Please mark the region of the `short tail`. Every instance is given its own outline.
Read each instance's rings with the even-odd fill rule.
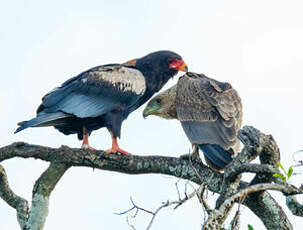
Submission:
[[[227,164],[229,164],[233,159],[232,157],[233,151],[232,149],[228,150],[223,149],[223,148],[218,145],[214,144],[204,144],[202,145],[198,145],[201,150],[203,151],[205,158],[206,161],[210,167],[216,170],[221,170],[225,168]]]
[[[54,112],[56,113],[52,113],[46,114],[46,113],[38,115],[38,116],[28,121],[23,121],[18,123],[19,126],[14,133],[17,133],[27,128],[31,127],[35,127],[52,126],[60,124],[60,121],[62,121],[62,119],[72,116],[72,115],[61,112]]]

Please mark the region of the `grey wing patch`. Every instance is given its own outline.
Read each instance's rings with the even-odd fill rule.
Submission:
[[[138,95],[143,95],[146,89],[146,84],[145,79],[141,72],[140,71],[133,68],[130,68],[126,67],[119,65],[121,66],[109,66],[101,67],[95,71],[93,71],[89,73],[87,78],[82,79],[83,82],[89,81],[97,81],[95,82],[102,81],[103,83],[107,83],[111,85],[115,88],[122,91],[127,92],[127,91],[132,92]]]
[[[227,142],[218,135],[213,123],[211,122],[190,121],[182,121],[181,124],[185,132],[191,143],[200,144],[206,144],[204,143],[212,144],[216,144],[224,142]]]
[[[188,121],[185,121],[181,122],[183,129],[191,143],[200,144],[215,144],[219,145],[226,150],[233,147],[236,143],[238,141],[235,130],[234,128],[229,129],[220,124],[220,121],[214,122]]]
[[[69,114],[72,114],[80,118],[92,117],[96,117],[110,111],[115,103],[111,102],[106,98],[100,98],[96,96],[92,95],[86,95],[74,93],[70,93],[68,96],[63,99],[56,105],[51,108],[52,111],[62,111]],[[48,112],[48,110],[46,107],[45,111]]]
[[[143,95],[146,89],[145,79],[141,72],[135,69],[122,66],[114,63],[113,65],[101,66],[93,68],[75,77],[68,80],[59,87],[47,94],[43,99],[43,104],[39,107],[38,112],[44,111],[50,113],[61,111],[82,118],[99,116],[117,108],[124,108],[133,104]]]

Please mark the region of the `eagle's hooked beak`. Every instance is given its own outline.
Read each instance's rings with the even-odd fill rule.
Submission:
[[[147,116],[152,115],[154,115],[156,112],[157,111],[160,109],[160,106],[156,103],[152,101],[145,107],[145,108],[143,112],[143,116],[144,120]]]
[[[185,72],[188,72],[188,68],[187,64],[183,61],[183,64],[182,64],[175,69]]]

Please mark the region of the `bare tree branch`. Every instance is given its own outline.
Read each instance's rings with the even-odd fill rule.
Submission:
[[[257,168],[248,164],[248,163],[256,158],[261,154],[263,150],[263,146],[261,146],[261,142],[262,142],[261,138],[266,138],[267,135],[261,134],[259,130],[249,127],[246,129],[240,130],[239,134],[239,138],[245,146],[237,155],[229,165],[225,168],[224,173],[224,178],[219,198],[217,199],[215,208],[218,209],[226,199],[236,193],[238,189],[241,180],[242,172],[247,171],[243,167],[244,164],[250,168],[255,170],[258,174]],[[227,217],[230,211],[232,210],[234,203],[231,203],[226,209],[224,214],[221,218],[217,218],[216,223],[212,221],[212,222],[207,223],[208,228],[211,228],[210,224],[213,224],[212,228],[216,228],[218,225],[222,225]],[[212,211],[215,212],[215,210]]]
[[[46,170],[39,178],[35,183],[33,191],[31,208],[29,209],[28,201],[18,196],[13,192],[9,186],[6,173],[4,169],[0,164],[0,197],[8,203],[12,207],[16,209],[18,222],[21,228],[25,230],[35,230],[40,229],[42,230],[48,213],[48,207],[49,197],[54,188],[56,184],[64,173],[68,168],[66,164],[51,162],[50,166]]]
[[[240,205],[239,203],[238,209],[235,214],[230,224],[230,229],[235,230],[239,230],[240,228],[240,216],[241,214],[240,209]]]
[[[17,219],[21,229],[25,229],[26,228],[26,224],[28,219],[29,211],[28,201],[25,199],[15,194],[11,189],[8,182],[7,177],[5,170],[1,164],[0,166],[0,197],[5,201],[12,207],[17,210]]]
[[[46,218],[48,214],[49,197],[55,186],[65,172],[70,167],[63,163],[58,163],[52,161],[49,166],[39,178],[36,182],[33,189],[32,202],[31,209],[29,214],[28,223],[27,222],[28,229],[43,229]]]
[[[234,177],[239,174],[244,173],[264,173],[269,174],[280,173],[278,169],[277,171],[277,168],[272,166],[273,165],[262,164],[258,164],[244,163],[240,165],[238,165],[231,170],[225,172],[226,177]]]
[[[205,184],[202,188],[202,189],[201,193],[199,197],[200,199],[201,204],[202,202],[203,207],[205,210],[208,216],[209,214],[210,216],[211,210],[211,209],[206,200],[204,195],[206,190],[206,186],[207,187]]]
[[[129,174],[143,174],[154,173],[170,175],[180,178],[189,180],[200,185],[202,183],[206,184],[208,189],[213,192],[221,193],[221,186],[223,182],[223,174],[214,171],[192,158],[191,165],[188,159],[171,157],[157,156],[139,156],[133,155],[129,156],[111,155],[106,155],[104,151],[94,151],[90,150],[74,149],[63,146],[57,149],[23,143],[13,143],[15,144],[0,148],[0,162],[4,160],[16,157],[41,159],[45,161],[54,162],[62,166],[62,170],[50,184],[46,184],[41,188],[37,185],[33,191],[39,191],[45,195],[45,189],[51,192],[57,182],[69,166],[82,166],[119,172]],[[250,208],[263,222],[267,229],[292,229],[292,226],[284,212],[277,202],[266,192],[261,192],[256,195],[253,193],[247,196],[243,202],[243,204]],[[267,142],[271,140],[265,135],[252,127],[244,127],[242,130],[241,139],[245,143],[244,153],[242,157],[249,160],[243,160],[239,159],[240,163],[245,163],[259,155],[262,148],[260,144],[270,146]],[[249,186],[247,182],[239,181],[236,192],[241,191]],[[261,172],[270,173],[272,168],[264,166]],[[268,154],[277,155],[278,152],[270,153],[270,151],[279,151],[274,148],[268,148]],[[257,172],[256,167],[252,166],[252,171]],[[266,164],[272,165],[270,162]]]
[[[286,201],[286,203],[288,207],[292,213],[294,215],[303,217],[303,204],[300,204],[297,199],[296,196],[287,196]],[[301,187],[302,189],[302,186]]]
[[[136,210],[136,214],[133,216],[136,216],[138,212],[138,211],[142,211],[152,215],[152,217],[147,226],[146,230],[149,230],[151,227],[157,215],[163,208],[175,205],[174,209],[178,208],[179,206],[183,204],[187,201],[191,199],[197,195],[201,196],[200,195],[204,187],[204,185],[201,185],[199,188],[195,189],[192,193],[188,194],[185,194],[185,196],[182,200],[180,197],[180,195],[178,200],[171,201],[167,200],[167,201],[162,203],[162,205],[157,208],[154,212],[138,206],[138,205],[135,204],[132,198],[130,198],[131,202],[133,206],[129,209],[123,212],[119,213],[114,213],[118,215],[123,215],[128,213],[134,210]],[[135,227],[131,225],[132,229],[133,228]]]
[[[261,139],[260,143],[262,147],[262,151],[260,153],[259,158],[262,165],[270,165],[278,171],[279,171],[278,164],[280,160],[280,151],[274,139],[271,135],[269,135],[259,134],[264,136],[265,137]],[[273,174],[270,172],[259,171],[256,175],[250,184],[267,183],[271,183],[274,179]]]
[[[276,184],[257,184],[248,187],[242,190],[241,190],[237,193],[224,201],[225,202],[221,205],[220,210],[223,214],[227,208],[231,203],[235,203],[235,202],[243,197],[245,197],[249,194],[267,190],[274,190],[283,192],[285,194],[293,194],[291,195],[298,194],[303,194],[303,190],[298,189],[295,187],[290,185],[288,186]]]
[[[237,201],[238,202],[243,199],[249,194],[267,190],[273,190],[280,191],[286,194],[302,194],[303,190],[298,189],[293,186],[288,186],[276,184],[257,184],[248,187],[240,191],[234,195],[229,198],[226,199],[219,209],[216,209],[212,211],[208,220],[204,223],[205,229],[214,229],[221,224],[221,219],[225,219],[227,216],[231,206]]]

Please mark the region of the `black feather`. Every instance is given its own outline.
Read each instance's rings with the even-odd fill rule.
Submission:
[[[105,127],[116,137],[120,136],[122,122],[127,118],[129,114],[143,104],[156,92],[160,90],[167,81],[177,73],[177,71],[169,69],[169,58],[174,58],[183,59],[177,54],[170,51],[158,51],[137,59],[133,66],[122,65],[118,64],[111,64],[94,67],[66,81],[59,87],[50,92],[43,97],[41,105],[37,108],[37,117],[25,122],[19,123],[22,125],[15,131],[18,132],[29,127],[48,126],[53,126],[61,132],[67,135],[77,133],[79,138],[83,139],[83,127],[87,128],[85,133],[89,134],[94,130]]]
[[[71,116],[62,112],[57,112],[55,113],[41,114],[35,118],[32,119],[28,121],[19,122],[18,125],[20,125],[20,127],[18,127],[14,133],[17,133],[29,127],[36,127],[51,126],[55,125],[58,120],[69,117]]]
[[[223,149],[223,148],[218,145],[212,144],[201,144],[203,145],[198,145],[199,147],[203,152],[206,159],[206,160],[211,167],[217,170],[221,170],[225,168],[225,166],[231,162],[232,160],[233,149],[229,149],[228,151]]]

